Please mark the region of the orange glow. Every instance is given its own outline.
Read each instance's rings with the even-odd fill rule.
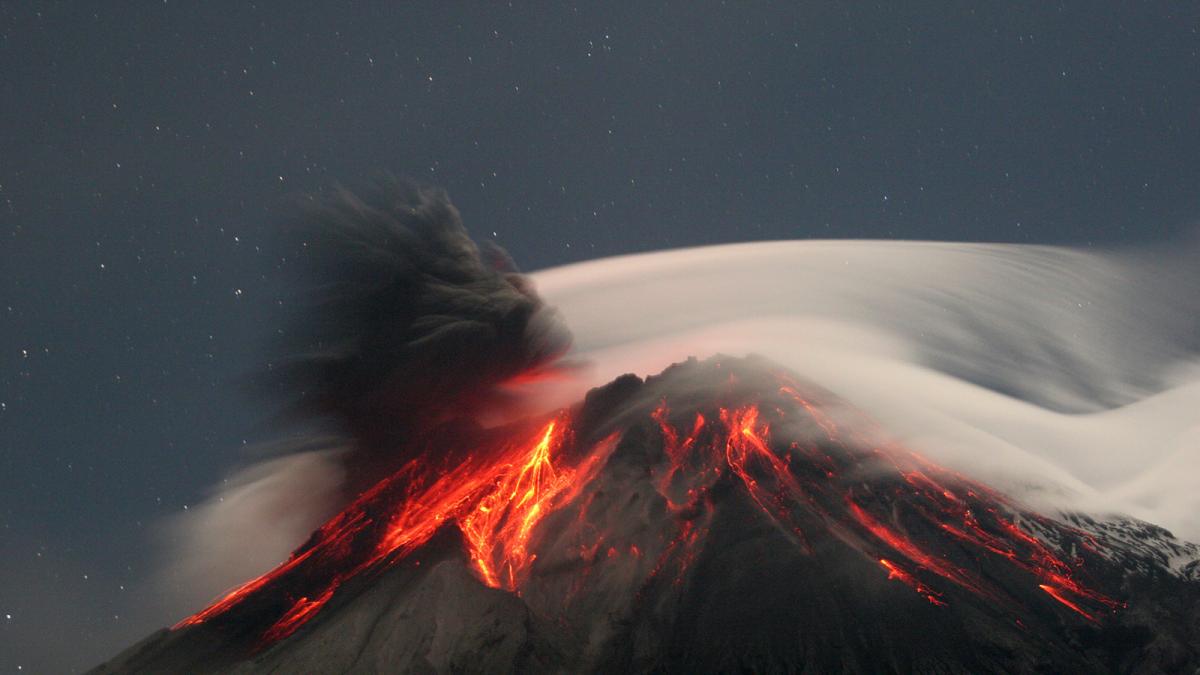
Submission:
[[[927,552],[910,540],[876,520],[853,501],[848,501],[847,505],[850,513],[859,523],[879,539],[920,567],[985,597],[993,597],[992,593],[984,589],[980,581],[971,573]]]
[[[328,588],[323,594],[313,600],[303,597],[296,601],[295,605],[264,633],[262,640],[266,642],[275,642],[292,634],[323,606],[332,596],[335,588]]]
[[[554,466],[552,453],[561,442],[561,436],[555,434],[557,423],[551,422],[545,429],[540,441],[519,462],[507,466],[494,482],[494,488],[480,499],[473,508],[459,518],[460,527],[467,541],[471,559],[482,581],[492,587],[502,587],[517,592],[520,582],[537,556],[528,550],[533,529],[556,505],[556,498],[565,493],[570,501],[572,492],[566,488],[586,482],[576,480],[582,476],[586,478],[611,449],[616,439],[607,439],[575,469]]]
[[[945,606],[947,604],[940,599],[940,595],[926,586],[915,578],[914,576],[895,563],[886,559],[881,558],[879,561],[882,566],[889,571],[888,578],[898,580],[907,585],[923,596],[932,604]]]
[[[803,531],[792,515],[794,504],[803,498],[805,492],[796,480],[786,461],[770,449],[768,440],[769,428],[764,424],[759,424],[759,410],[755,405],[731,411],[726,409],[721,409],[721,420],[729,430],[725,446],[725,461],[734,474],[740,477],[750,496],[759,508],[787,531],[794,535],[806,550],[808,545]]]
[[[555,507],[556,496],[572,499],[579,494],[578,478],[587,479],[615,444],[615,436],[599,443],[577,467],[555,466],[555,454],[565,436],[559,419],[546,423],[532,442],[512,444],[495,453],[480,453],[439,474],[415,459],[369,490],[313,534],[312,545],[301,549],[279,567],[230,591],[207,608],[175,625],[176,629],[207,621],[232,609],[270,586],[283,584],[302,566],[306,591],[287,605],[260,638],[261,647],[290,635],[319,611],[346,580],[401,559],[429,540],[442,527],[454,521],[462,532],[472,563],[484,584],[514,590],[536,557],[528,548],[538,522]],[[362,541],[374,543],[364,549]]]
[[[1063,595],[1062,591],[1052,586],[1045,584],[1038,584],[1040,588],[1059,602],[1093,622],[1097,622],[1096,618],[1090,614],[1086,612],[1076,604]]]
[[[420,455],[365,492],[315,532],[309,542],[277,568],[234,589],[174,628],[196,625],[236,611],[270,624],[259,635],[260,648],[292,635],[326,606],[346,581],[406,560],[417,566],[416,551],[446,526],[459,530],[471,568],[482,584],[520,594],[538,574],[539,553],[547,560],[562,559],[565,550],[547,551],[547,542],[560,541],[581,570],[566,586],[574,593],[585,587],[594,566],[617,565],[641,588],[657,579],[679,588],[703,550],[716,511],[733,490],[802,552],[812,552],[808,537],[825,536],[885,568],[888,579],[901,582],[933,605],[945,606],[956,592],[986,598],[989,606],[1012,611],[1031,598],[1047,602],[1034,588],[1089,621],[1124,605],[1083,584],[1080,559],[1069,561],[1020,526],[1022,517],[1078,541],[1091,553],[1100,546],[1084,534],[1020,509],[999,494],[899,446],[880,442],[869,421],[840,413],[841,427],[819,406],[803,397],[800,385],[781,374],[778,391],[772,387],[760,401],[676,412],[677,428],[665,397],[647,415],[661,437],[661,455],[650,455],[648,489],[665,515],[666,528],[634,542],[628,535],[595,526],[587,512],[599,492],[592,484],[619,441],[621,431],[588,446],[577,445],[570,415],[565,413],[508,441],[443,458],[440,466],[430,457]],[[544,525],[550,515],[565,509],[578,533],[556,539]],[[1002,585],[983,563],[1004,565],[1027,593]]]

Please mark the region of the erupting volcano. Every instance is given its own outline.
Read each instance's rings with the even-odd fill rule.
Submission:
[[[589,394],[585,401],[544,420],[455,436],[454,447],[445,447],[437,430],[416,441],[424,449],[333,517],[284,563],[107,665],[101,672],[231,671],[623,671],[804,670],[863,672],[1103,671],[1131,669],[1139,655],[1160,654],[1194,665],[1195,626],[1163,621],[1197,607],[1197,584],[1164,573],[1130,576],[1128,548],[1097,532],[1037,513],[896,443],[834,396],[762,360],[719,358],[680,364],[645,382],[629,375]]]
[[[568,331],[499,250],[486,257],[468,236],[442,192],[391,183],[364,201],[342,192],[300,228],[314,300],[288,335],[295,342],[265,380],[289,393],[293,415],[328,426],[349,449],[341,457],[349,498],[287,560],[108,662],[94,672],[945,672],[1189,672],[1200,665],[1200,550],[1154,526],[1127,518],[1039,512],[1007,494],[927,459],[921,447],[907,447],[849,402],[763,357],[691,358],[645,380],[626,374],[561,410],[536,416],[515,403],[513,385],[571,371],[558,360],[572,345]]]

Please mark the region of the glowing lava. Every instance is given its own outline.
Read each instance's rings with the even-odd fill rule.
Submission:
[[[209,607],[175,625],[176,629],[208,621],[257,600],[257,596],[280,594],[289,601],[272,607],[279,616],[261,635],[259,645],[264,647],[293,633],[321,609],[347,580],[395,562],[425,543],[448,522],[456,521],[463,534],[473,563],[482,581],[491,586],[516,590],[518,582],[536,557],[528,548],[533,529],[545,514],[558,506],[556,499],[574,494],[568,487],[584,484],[601,459],[611,450],[614,438],[603,441],[577,466],[555,465],[555,455],[562,445],[564,431],[559,419],[546,424],[533,440],[504,447],[498,452],[482,452],[467,456],[457,467],[437,472],[415,459],[365,493],[318,530],[306,545],[275,569],[232,590]]]
[[[858,416],[847,431],[801,394],[799,385],[781,373],[779,392],[793,405],[790,411],[779,405],[771,410],[774,423],[766,422],[765,408],[755,404],[719,409],[719,424],[708,424],[700,414],[685,440],[668,422],[669,411],[665,401],[651,414],[662,430],[668,478],[689,474],[694,479],[686,494],[691,500],[679,505],[676,494],[662,489],[679,483],[677,479],[658,482],[665,498],[679,511],[702,508],[700,497],[708,493],[718,476],[734,475],[754,504],[804,551],[812,550],[802,522],[813,523],[882,565],[890,578],[903,582],[935,605],[947,605],[944,590],[934,590],[930,576],[971,593],[993,605],[1018,609],[1022,603],[1011,591],[967,567],[965,563],[990,558],[1012,570],[1061,605],[1095,623],[1099,612],[1117,610],[1124,604],[1084,585],[1075,577],[1081,560],[1070,563],[1015,523],[1021,509],[987,487],[941,467],[904,448],[881,443],[869,420]],[[787,423],[806,425],[807,430],[785,447],[772,441],[772,427]],[[1030,521],[1077,537],[1083,534],[1033,513],[1023,513]],[[873,481],[872,486],[846,477],[883,474],[897,475],[901,480]],[[945,555],[949,543],[964,555],[962,564]],[[913,526],[923,531],[919,540],[907,532]],[[911,566],[903,566],[893,560],[894,555],[907,560]],[[684,529],[693,538],[698,532]]]
[[[612,448],[616,438],[606,439],[574,469],[555,468],[550,451],[558,442],[554,436],[556,423],[552,422],[547,426],[541,439],[525,458],[524,463],[501,472],[494,488],[479,500],[466,514],[459,517],[460,527],[468,543],[472,561],[484,583],[492,587],[503,587],[515,592],[519,590],[519,582],[538,555],[529,551],[530,538],[534,528],[557,504],[571,501],[599,463]]]
[[[1096,545],[1065,526],[1021,509],[992,490],[934,464],[906,449],[877,440],[883,438],[866,419],[839,420],[801,394],[803,387],[784,374],[766,394],[734,395],[735,377],[711,406],[672,411],[665,396],[628,426],[589,446],[577,443],[571,414],[565,412],[515,441],[445,455],[440,466],[422,454],[367,491],[313,534],[309,542],[277,568],[236,588],[174,628],[240,616],[266,628],[256,633],[260,649],[292,634],[324,608],[352,578],[374,574],[407,557],[447,526],[460,530],[470,566],[483,584],[521,594],[538,572],[535,562],[546,557],[572,561],[575,576],[564,587],[569,597],[585,587],[598,565],[620,566],[636,590],[663,576],[677,590],[703,551],[713,518],[729,494],[741,494],[801,552],[811,553],[817,540],[846,547],[935,606],[947,606],[965,593],[985,601],[990,611],[1019,613],[1043,598],[1092,622],[1123,605],[1081,582],[1081,559],[1067,560],[1020,526],[1021,518],[1076,540],[1091,552]],[[662,499],[667,524],[655,540],[631,540],[627,534],[595,529],[586,514],[602,488],[594,487],[625,430],[643,423],[661,439],[661,449],[647,471],[651,493]],[[544,526],[549,515],[565,509],[580,532],[558,538]]]

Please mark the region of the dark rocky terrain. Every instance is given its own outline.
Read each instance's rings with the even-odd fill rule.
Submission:
[[[756,358],[681,363],[646,381],[626,375],[547,423],[453,433],[455,448],[435,447],[447,435],[430,432],[429,451],[359,497],[279,567],[169,630],[160,631],[96,668],[93,673],[676,672],[929,673],[1200,673],[1200,550],[1157,527],[1130,519],[1035,513],[1010,498],[890,442],[880,429],[829,394]]]

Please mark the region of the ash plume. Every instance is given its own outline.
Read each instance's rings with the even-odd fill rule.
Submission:
[[[474,243],[444,190],[388,178],[361,192],[337,189],[308,203],[284,230],[285,248],[298,252],[289,261],[298,302],[289,329],[275,346],[273,365],[256,380],[261,389],[286,401],[284,426],[300,426],[300,432],[258,449],[256,461],[232,470],[206,500],[162,527],[160,537],[166,556],[156,576],[160,595],[171,604],[192,608],[245,577],[268,570],[349,499],[428,447],[421,438],[469,435],[481,416],[512,410],[520,402],[509,383],[549,373],[563,367],[557,358],[570,348],[571,336],[554,309],[544,303],[502,248]]]
[[[294,221],[288,234],[296,239],[301,253],[297,280],[303,295],[302,308],[281,348],[286,358],[266,378],[291,396],[290,412],[302,418],[327,420],[353,440],[350,463],[388,464],[410,452],[404,448],[418,429],[426,430],[451,419],[471,418],[506,401],[505,382],[548,370],[571,343],[570,334],[552,309],[543,303],[503,250],[493,245],[482,249],[470,239],[458,212],[441,189],[388,179],[359,194],[340,188]]]
[[[610,405],[619,407],[635,381],[688,357],[763,355],[866,413],[897,439],[950,468],[983,481],[1046,513],[1130,514],[1200,542],[1200,505],[1193,478],[1200,469],[1195,411],[1200,405],[1200,297],[1194,245],[1176,245],[1171,252],[1087,250],[991,244],[847,241],[765,242],[659,252],[580,263],[532,274],[546,305],[502,252],[477,248],[442,191],[390,181],[359,197],[341,190],[296,221],[293,231],[303,252],[299,278],[307,299],[283,348],[289,358],[269,376],[288,396],[293,415],[336,425],[347,449],[291,453],[281,461],[230,475],[238,500],[225,488],[173,525],[180,541],[163,588],[188,588],[211,597],[238,579],[252,578],[286,556],[333,511],[421,449],[411,439],[433,435],[473,453],[478,446],[450,438],[472,426],[448,422],[482,418],[510,395],[509,383],[562,365],[557,357],[570,346],[572,363],[587,362],[520,403],[541,412],[572,405],[590,389],[617,379]],[[226,530],[248,533],[234,551],[219,539]],[[331,462],[344,468],[345,481],[313,470]],[[558,319],[559,311],[578,336],[573,344]],[[279,513],[289,513],[287,532],[280,532]],[[193,611],[199,602],[193,596],[178,603]],[[253,537],[255,531],[279,533],[278,537]],[[223,569],[221,580],[200,572]],[[628,411],[605,409],[615,420]]]

